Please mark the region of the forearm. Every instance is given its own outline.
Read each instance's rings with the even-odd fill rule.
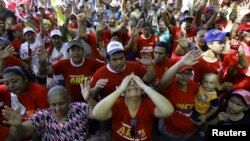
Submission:
[[[123,93],[123,90],[119,88],[108,96],[106,97],[97,104],[93,110],[93,114],[95,118],[95,119],[100,120],[105,120],[107,118],[108,114],[111,110],[112,107],[117,99],[120,97],[121,93]]]
[[[146,82],[152,82],[156,77],[156,75],[153,67],[152,64],[147,66],[147,71],[143,78],[143,81]]]
[[[239,54],[239,64],[240,64],[242,68],[248,68],[248,60],[243,50],[241,53],[241,51],[237,54]]]
[[[184,66],[181,61],[178,61],[178,62],[167,70],[164,74],[161,80],[161,87],[162,85],[163,89],[166,89],[170,83],[172,79],[173,78],[174,78],[178,71],[178,70]]]
[[[163,114],[160,116],[162,117],[167,117],[171,115],[173,113],[174,109],[171,103],[162,95],[157,92],[151,88],[147,86],[146,85],[144,89],[146,93],[150,98],[156,106],[157,110],[158,108],[159,113]]]
[[[46,61],[42,61],[44,60],[40,61],[39,62],[39,74],[42,75],[46,75],[47,73]]]
[[[4,66],[5,63],[3,59],[0,59],[0,73],[1,75],[4,68],[5,64]]]
[[[218,108],[211,108],[213,109],[209,110],[210,111],[206,113],[205,116],[208,118],[212,116],[214,114],[215,114]]]

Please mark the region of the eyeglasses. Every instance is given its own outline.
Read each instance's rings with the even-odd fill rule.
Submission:
[[[191,72],[185,73],[183,72],[179,72],[181,73],[177,73],[182,77],[187,76],[185,77],[190,77],[194,74]]]
[[[134,137],[138,135],[138,133],[136,129],[137,121],[138,120],[134,117],[135,118],[131,118],[130,122],[130,126],[131,128],[130,133],[131,137]]]

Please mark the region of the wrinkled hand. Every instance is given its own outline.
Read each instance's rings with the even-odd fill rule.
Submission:
[[[140,58],[136,58],[137,61],[146,66],[148,66],[152,64],[152,57],[150,53],[151,52],[148,52],[144,50],[143,50],[141,51],[140,52],[141,56],[141,60]]]
[[[89,101],[88,100],[90,97],[90,90],[89,92],[90,88],[90,80],[89,79],[85,79],[85,81],[84,82],[80,84],[81,89],[81,93],[85,101]]]
[[[3,108],[2,113],[3,116],[6,120],[3,121],[4,124],[7,124],[11,126],[20,126],[22,122],[22,116],[18,111],[14,111],[14,110],[7,106],[4,106],[4,110]]]

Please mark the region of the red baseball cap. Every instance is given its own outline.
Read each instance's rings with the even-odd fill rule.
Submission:
[[[181,68],[178,72],[182,72],[189,69],[192,70],[193,70],[193,67],[191,66],[185,66]]]
[[[16,25],[11,26],[11,30],[22,30],[23,29],[22,25],[18,24],[14,24]]]

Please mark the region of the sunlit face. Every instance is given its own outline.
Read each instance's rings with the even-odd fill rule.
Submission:
[[[219,54],[223,52],[225,47],[225,40],[221,41],[213,41],[210,43],[208,43],[208,47],[215,53]]]
[[[185,70],[176,74],[176,79],[179,84],[183,85],[187,85],[187,84],[191,79],[193,76],[192,70],[190,69],[186,69],[188,70]]]
[[[212,75],[209,75],[205,77],[204,78],[202,81],[202,85],[207,92],[211,92],[216,90],[215,89],[217,86],[217,82],[218,78],[216,76]]]
[[[167,55],[166,52],[166,48],[164,47],[157,47],[157,45],[154,49],[154,58],[155,64],[160,64],[164,63]]]
[[[57,94],[55,95],[53,95],[49,97],[48,101],[50,105],[50,107],[54,114],[57,118],[62,118],[67,116],[69,109],[69,101],[68,97],[62,96],[64,95]]]
[[[231,114],[239,114],[248,108],[242,100],[242,99],[236,96],[232,96],[228,101],[228,103],[227,112]]]
[[[28,80],[23,78],[22,76],[18,75],[15,73],[9,72],[11,73],[6,73],[3,75],[3,79],[7,79],[6,80],[4,83],[8,88],[9,91],[15,94],[19,94],[25,92],[28,84]]]
[[[116,71],[117,72],[122,72],[124,69],[126,63],[125,60],[125,56],[123,52],[117,52],[119,53],[115,53],[111,55],[109,59],[109,63],[112,69]]]
[[[74,46],[70,47],[69,51],[69,55],[73,62],[73,63],[78,64],[82,63],[84,55],[84,53],[83,48],[80,47],[76,45],[72,45]]]
[[[125,97],[136,97],[141,96],[142,92],[142,91],[138,85],[136,84],[135,80],[132,79],[127,88],[125,92]]]

